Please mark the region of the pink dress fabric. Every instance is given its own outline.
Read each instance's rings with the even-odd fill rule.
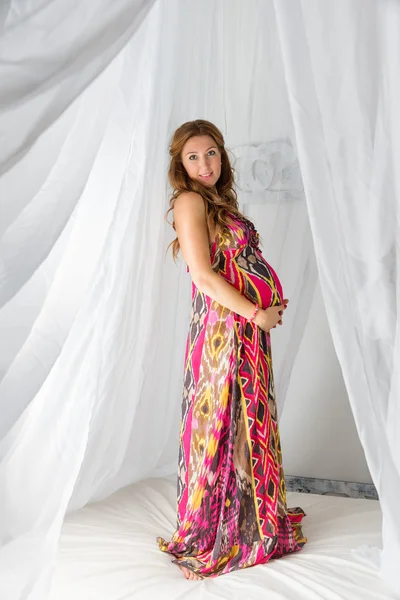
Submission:
[[[157,538],[159,548],[173,556],[173,562],[186,567],[202,577],[213,577],[243,568],[253,566],[301,549],[307,541],[302,532],[302,520],[306,513],[299,507],[287,508],[286,495],[274,386],[270,335],[245,318],[221,305],[203,293],[192,282],[192,312],[186,346],[177,483],[177,526],[170,542]],[[211,267],[248,299],[264,308],[281,304],[284,297],[278,276],[262,255],[259,245],[259,236],[252,222],[229,213],[229,234],[217,234],[211,248]]]

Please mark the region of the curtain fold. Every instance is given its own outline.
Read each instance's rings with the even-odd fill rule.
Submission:
[[[322,291],[334,344],[341,366],[357,428],[372,477],[378,492],[383,514],[383,550],[360,548],[355,553],[360,558],[369,558],[391,588],[399,594],[398,565],[400,561],[400,528],[397,511],[400,488],[400,448],[394,432],[399,423],[399,297],[397,288],[399,279],[399,172],[398,112],[395,108],[400,92],[399,68],[400,64],[399,39],[400,5],[392,0],[340,2],[322,7],[318,1],[298,2],[275,0],[275,8],[290,101]]]
[[[79,1],[67,2],[60,0],[35,0],[23,5],[17,1],[10,2],[7,15],[3,15],[3,29],[0,41],[0,76],[2,83],[0,95],[0,173],[7,171],[30,149],[38,137],[54,122],[71,103],[121,50],[138,29],[155,0],[106,0],[82,6]]]

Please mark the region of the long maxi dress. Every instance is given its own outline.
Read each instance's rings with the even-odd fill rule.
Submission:
[[[248,320],[218,303],[203,293],[192,282],[192,311],[186,346],[177,482],[177,527],[170,542],[157,538],[159,548],[173,556],[173,562],[186,567],[202,577],[215,577],[239,569],[256,565],[301,549],[308,540],[303,534],[301,521],[306,514],[300,507],[286,508],[286,494],[274,386],[270,335]],[[281,304],[284,297],[278,276],[262,255],[259,245],[259,236],[252,222],[230,213],[229,234],[218,234],[212,244],[210,257],[212,268],[251,301],[259,303],[262,308]]]

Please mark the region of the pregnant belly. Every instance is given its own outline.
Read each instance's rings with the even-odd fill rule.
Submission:
[[[271,265],[259,253],[255,254],[256,260],[252,265],[251,269],[241,269],[243,276],[243,281],[244,285],[242,288],[245,294],[249,299],[254,301],[258,297],[263,309],[273,306],[281,304],[283,299],[283,291],[281,283],[277,274]]]
[[[247,246],[230,251],[222,252],[214,259],[214,253],[211,257],[211,262],[215,271],[217,272],[246,297],[253,302],[259,302],[261,308],[265,309],[271,306],[280,305],[284,297],[281,283],[277,274],[271,265],[266,261],[261,252],[248,246]]]

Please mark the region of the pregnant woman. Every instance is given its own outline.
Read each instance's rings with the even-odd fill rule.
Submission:
[[[287,305],[278,276],[262,255],[257,231],[252,223],[240,213],[233,185],[233,175],[222,134],[211,122],[197,120],[182,125],[174,134],[170,149],[171,157],[169,179],[174,191],[170,203],[174,217],[173,226],[178,236],[172,243],[174,259],[181,252],[192,278],[192,312],[186,346],[179,453],[177,494],[177,526],[170,542],[157,538],[160,549],[171,554],[187,579],[214,577],[239,569],[265,563],[288,553],[299,551],[308,540],[303,536],[301,523],[305,514],[301,507],[287,508],[272,364],[270,330],[280,324]]]

